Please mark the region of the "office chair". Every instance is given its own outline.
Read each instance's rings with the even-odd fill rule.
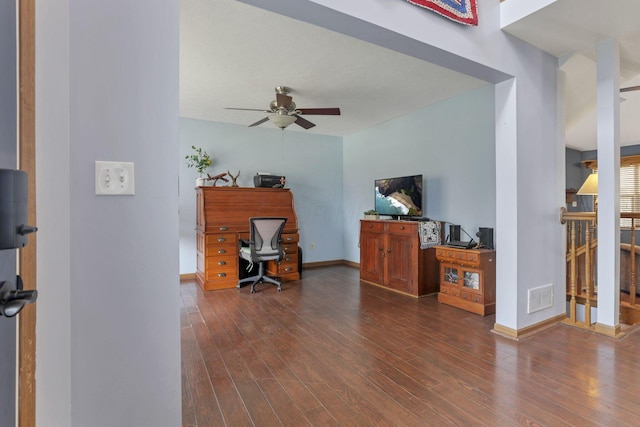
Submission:
[[[271,283],[277,286],[277,290],[281,292],[281,282],[265,275],[265,263],[272,260],[277,261],[281,260],[284,256],[284,252],[281,245],[282,239],[282,231],[288,218],[280,217],[254,217],[249,218],[250,226],[250,241],[240,239],[239,256],[249,262],[249,269],[251,269],[254,263],[258,263],[259,270],[257,275],[238,280],[237,288],[241,288],[243,284],[252,282],[251,289],[251,293],[255,293],[255,285],[259,282],[266,282]]]

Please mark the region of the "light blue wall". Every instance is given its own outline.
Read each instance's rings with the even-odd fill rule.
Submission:
[[[95,427],[136,426],[176,427],[181,424],[178,216],[178,124],[179,4],[174,0],[96,1],[49,0],[36,7],[36,74],[36,131],[38,243],[37,361],[36,414],[37,426],[90,426]],[[98,160],[135,162],[135,196],[95,196],[94,162]]]
[[[434,105],[351,136],[340,138],[266,128],[256,128],[184,118],[180,120],[181,158],[190,153],[192,145],[203,148],[215,159],[209,173],[213,175],[229,171],[234,175],[241,171],[238,185],[253,187],[252,176],[259,170],[287,176],[287,185],[293,191],[305,263],[345,259],[359,263],[359,223],[364,211],[373,207],[373,183],[376,178],[422,173],[425,181],[426,216],[459,224],[474,237],[479,227],[495,227],[495,162],[493,113],[494,109],[493,88],[488,86]],[[181,163],[180,206],[181,274],[195,272],[195,206],[194,183],[198,173]],[[218,185],[230,185],[219,180]]]
[[[17,90],[16,61],[16,2],[0,2],[0,169],[16,169],[17,145],[16,130],[16,96]],[[16,319],[0,317],[0,338],[3,344],[0,350],[0,395],[2,399],[0,403],[0,425],[16,425],[15,413],[16,403]],[[15,284],[17,250],[0,250],[0,281]],[[6,218],[7,212],[6,206],[2,206],[2,213],[1,218]],[[33,245],[34,239],[30,237],[29,242]],[[27,287],[31,288],[33,284],[28,282]],[[8,203],[3,196],[3,204]]]
[[[0,139],[0,168],[15,169],[16,163],[16,74],[16,20],[15,15],[16,7],[14,2],[4,2],[0,7],[0,77],[0,98],[2,102],[0,106]]]
[[[579,189],[590,172],[591,171],[583,166],[581,152],[567,147],[566,152],[566,189],[572,189],[577,190]],[[575,195],[574,200],[576,204],[575,208],[571,203],[567,204],[567,209],[570,211],[588,212],[593,210],[592,202],[593,200],[592,196],[583,196]]]
[[[480,227],[495,227],[495,190],[494,109],[493,89],[490,85],[425,108],[413,113],[345,138],[344,144],[345,256],[349,261],[359,262],[358,236],[360,219],[363,211],[373,207],[373,184],[375,179],[402,175],[423,174],[425,197],[424,215],[430,218],[459,224],[473,236]]]
[[[496,263],[496,324],[516,331],[566,312],[562,298],[556,298],[552,308],[532,313],[527,312],[528,290],[552,283],[556,295],[562,295],[566,286],[563,226],[557,219],[559,208],[565,204],[565,150],[558,124],[560,119],[556,82],[558,63],[555,57],[500,31],[501,3],[494,0],[478,0],[479,25],[475,27],[459,26],[433,13],[421,10],[406,2],[371,2],[363,9],[359,3],[339,0],[275,0],[268,2],[257,0],[238,0],[398,51],[495,84],[494,104],[495,152],[496,247],[501,248]],[[346,253],[353,254],[351,247]]]
[[[567,148],[566,151],[566,189],[579,189],[589,172],[581,163],[582,159],[581,152],[573,149]]]
[[[208,173],[213,176],[227,171],[235,176],[240,171],[238,185],[242,187],[253,187],[253,176],[258,172],[267,172],[286,176],[286,186],[292,190],[300,229],[300,246],[303,250],[304,263],[331,260],[340,260],[344,258],[342,243],[342,212],[343,208],[342,183],[342,138],[288,130],[282,131],[267,123],[260,127],[249,128],[245,126],[181,118],[180,123],[180,159],[192,152],[191,146],[202,147],[214,160]],[[180,164],[180,274],[187,274],[196,272],[195,219],[196,215],[194,186],[197,173],[194,169],[188,169],[183,159]],[[231,185],[222,181],[218,181],[218,186]]]

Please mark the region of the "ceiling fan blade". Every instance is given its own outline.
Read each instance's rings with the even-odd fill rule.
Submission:
[[[251,127],[257,126],[269,120],[268,117],[266,117],[248,126]]]
[[[276,96],[277,106],[280,107],[287,109],[291,106],[292,98],[293,97],[284,94],[278,93],[276,93]]]
[[[293,116],[297,117],[295,123],[305,129],[309,129],[315,126],[315,124],[295,114]]]
[[[339,108],[298,108],[299,109],[295,110],[301,114],[310,115],[340,115],[341,113]]]
[[[271,111],[270,110],[258,109],[239,108],[237,108],[225,107],[224,109],[234,110],[251,111],[258,111],[267,113],[271,113]]]
[[[631,91],[640,90],[640,86],[632,86],[630,87],[622,88],[621,87],[620,92],[627,92]]]

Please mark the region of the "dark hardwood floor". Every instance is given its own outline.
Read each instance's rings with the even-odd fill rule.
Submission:
[[[491,332],[496,316],[482,317],[438,303],[435,296],[416,299],[360,282],[358,270],[346,265],[305,270],[301,281],[284,283],[281,293],[272,285],[258,285],[256,294],[250,294],[248,288],[204,292],[193,282],[182,283],[182,350],[183,426],[450,426],[640,426],[640,336],[634,328],[623,339],[617,340],[558,324],[517,343]]]

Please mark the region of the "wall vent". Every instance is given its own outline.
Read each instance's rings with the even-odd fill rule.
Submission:
[[[551,284],[540,287],[529,289],[528,294],[528,312],[529,314],[545,309],[553,307],[553,285]]]

